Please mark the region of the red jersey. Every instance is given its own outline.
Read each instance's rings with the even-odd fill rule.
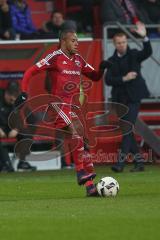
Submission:
[[[61,102],[52,103],[49,105],[53,107],[51,112],[55,112],[55,124],[57,128],[62,128],[66,126],[71,124],[73,118],[77,117],[75,113],[73,112],[71,104],[72,104],[72,98],[75,94],[80,92],[81,73],[93,80],[99,80],[104,72],[100,71],[96,72],[93,67],[88,64],[79,54],[75,54],[70,58],[64,54],[62,50],[60,49],[53,52],[38,62],[33,66],[27,70],[22,81],[22,91],[27,92],[30,78],[41,71],[47,70],[52,83],[52,89],[51,93],[59,98],[60,98]]]
[[[79,54],[75,54],[70,58],[60,49],[58,50],[53,52],[38,62],[33,66],[27,70],[22,81],[22,91],[27,92],[28,88],[29,81],[33,75],[40,72],[41,71],[47,70],[52,84],[52,89],[51,93],[61,98],[63,102],[70,103],[72,99],[73,94],[78,93],[80,88],[79,88],[81,80],[81,74],[83,74],[93,80],[98,80],[102,77],[103,72],[100,71],[96,72],[93,67],[88,64]],[[72,88],[74,88],[74,91],[72,91]]]

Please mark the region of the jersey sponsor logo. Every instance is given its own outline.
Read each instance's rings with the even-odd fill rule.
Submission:
[[[65,61],[63,61],[62,64],[67,64],[67,62]]]
[[[80,71],[76,71],[72,70],[74,71],[68,70],[63,70],[62,72],[63,74],[72,75],[79,75],[80,77]]]

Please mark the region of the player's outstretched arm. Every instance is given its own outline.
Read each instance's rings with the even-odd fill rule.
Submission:
[[[102,60],[99,65],[99,68],[103,73],[106,68],[109,69],[113,64],[111,61],[107,60]]]
[[[86,76],[93,80],[94,81],[98,81],[103,75],[104,71],[106,68],[110,68],[112,65],[112,63],[107,60],[104,60],[100,62],[98,71],[96,71],[93,67],[86,63],[86,64],[83,68],[83,69],[82,73]]]
[[[22,83],[21,88],[22,86],[22,92],[28,92],[28,89],[31,78],[38,73],[38,67],[35,65],[34,65],[28,69],[25,73],[22,80]]]
[[[17,98],[14,105],[16,106],[14,107],[16,107],[24,103],[28,98],[28,93],[27,95],[29,85],[30,83],[30,81],[33,75],[34,76],[38,71],[38,69],[36,65],[35,65],[31,67],[26,71],[22,80],[21,87],[22,91],[20,95]]]

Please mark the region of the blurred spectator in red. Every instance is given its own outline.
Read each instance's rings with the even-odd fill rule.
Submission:
[[[10,13],[9,9],[9,5],[7,4],[7,0],[0,0],[0,38],[7,40],[10,40],[15,38],[15,36],[14,32],[12,28]]]
[[[132,0],[102,0],[101,6],[101,10],[102,22],[103,24],[107,22],[113,23],[118,21],[119,22],[123,24],[135,24],[139,21],[141,21],[147,23],[147,16],[144,16],[138,9],[135,4]]]
[[[29,39],[36,38],[36,32],[37,32],[32,22],[30,10],[27,4],[24,0],[14,0],[12,4],[11,5],[11,12],[12,24],[14,29],[17,35],[18,34],[19,34],[21,39]]]
[[[76,23],[74,21],[70,20],[64,20],[64,18],[63,13],[57,10],[53,11],[55,12],[52,12],[50,19],[48,22],[44,23],[43,28],[44,29],[42,29],[45,34],[46,38],[59,38],[59,34],[61,30],[66,29],[71,29],[76,31],[77,30]]]

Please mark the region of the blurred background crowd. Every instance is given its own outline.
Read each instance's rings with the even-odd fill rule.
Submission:
[[[102,34],[102,29],[104,24],[113,24],[118,21],[123,24],[135,24],[140,21],[146,24],[160,24],[160,0],[83,0],[27,0],[0,0],[0,40],[35,39],[51,39],[58,38],[59,34],[59,31],[65,28],[69,28],[77,30],[79,36],[86,37],[88,36],[101,38]],[[149,30],[150,37],[160,37],[160,26]]]

